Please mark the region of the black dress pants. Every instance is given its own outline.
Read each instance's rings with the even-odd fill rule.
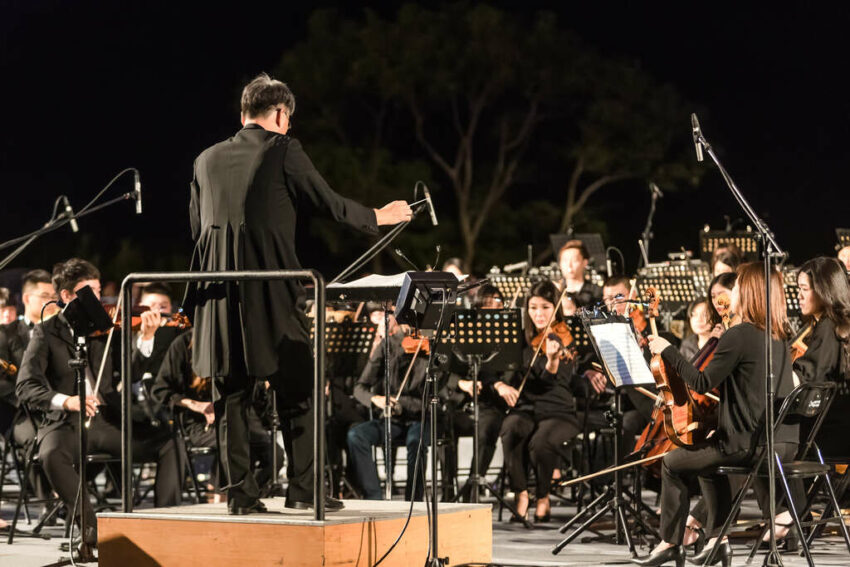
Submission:
[[[277,406],[281,421],[285,448],[289,457],[287,471],[288,481],[287,498],[305,502],[313,501],[313,438],[314,434],[312,398],[313,384],[313,360],[308,333],[306,329],[297,339],[285,338],[278,347],[281,367],[277,374],[266,378],[277,395]],[[232,364],[233,373],[227,377],[220,377],[215,380],[216,398],[214,402],[220,458],[225,484],[222,489],[227,490],[229,506],[249,505],[260,496],[259,487],[251,470],[251,456],[250,452],[251,430],[248,420],[255,379],[244,374],[244,365]],[[234,349],[233,360],[238,361],[243,356],[238,339],[231,344]],[[230,335],[241,338],[241,330]]]
[[[522,412],[513,412],[502,422],[501,436],[505,462],[510,479],[511,489],[515,492],[520,492],[528,489],[527,470],[529,463],[534,466],[537,479],[535,494],[538,499],[548,497],[553,472],[560,460],[566,457],[565,444],[575,437],[580,430],[576,420],[567,418],[546,418],[537,423],[530,414]]]
[[[47,477],[57,494],[69,508],[73,506],[78,492],[79,474],[75,467],[78,463],[79,441],[77,414],[71,414],[71,423],[67,422],[40,435],[39,456]],[[170,433],[163,429],[158,435],[147,435],[134,438],[132,448],[134,462],[157,462],[157,471],[155,481],[155,503],[157,507],[178,506],[181,501],[183,477],[175,442]],[[98,414],[88,430],[87,443],[88,453],[104,453],[121,458],[121,429]],[[83,509],[89,526],[96,526],[96,518],[88,498],[83,498]]]
[[[493,458],[502,423],[505,418],[505,412],[489,405],[479,405],[479,447],[477,465],[479,475],[485,475]],[[452,477],[456,476],[458,467],[456,454],[458,438],[462,436],[472,436],[474,428],[473,415],[462,409],[456,409],[451,415],[452,422],[453,444],[452,458],[446,463],[446,467]]]
[[[732,496],[728,477],[708,474],[717,466],[744,464],[750,462],[750,454],[746,450],[726,455],[716,444],[710,444],[698,449],[672,451],[662,459],[661,517],[660,534],[665,542],[680,545],[683,539],[685,524],[688,515],[690,498],[688,486],[691,479],[697,475],[705,504],[705,521],[703,525],[707,535],[711,537],[722,524],[730,512]]]

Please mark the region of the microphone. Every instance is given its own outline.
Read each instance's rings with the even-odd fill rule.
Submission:
[[[433,204],[429,190],[427,186],[423,182],[423,191],[427,205],[428,210],[431,220],[433,226],[437,226],[438,222]]]
[[[142,199],[140,177],[138,170],[134,170],[134,190],[133,194],[135,201],[136,214],[138,215],[142,214]]]
[[[421,271],[399,248],[395,248],[394,251],[397,255],[413,267],[414,271]]]
[[[63,195],[62,199],[64,203],[65,217],[70,219],[70,224],[72,231],[76,233],[79,229],[75,214],[67,197]]]
[[[607,250],[606,251],[606,268],[607,276],[610,278],[613,274],[612,262]]]
[[[658,198],[663,198],[663,193],[657,185],[656,183],[650,181],[649,185],[651,192],[652,195]],[[701,148],[701,146],[696,146]]]
[[[701,131],[697,116],[694,112],[691,116],[692,131],[695,147],[697,159],[698,163],[703,161],[703,151],[702,145],[699,139],[701,135]]]
[[[520,262],[503,266],[503,273],[510,273],[515,271],[522,270],[528,268],[528,263],[529,262],[525,261]]]

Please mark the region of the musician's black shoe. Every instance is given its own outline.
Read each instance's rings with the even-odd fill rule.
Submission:
[[[313,501],[304,501],[286,498],[285,505],[286,508],[302,510],[313,508]],[[342,501],[326,495],[325,500],[325,511],[332,512],[338,511],[344,508],[344,505]]]
[[[536,514],[534,515],[534,519],[535,523],[547,523],[551,521],[551,512],[547,511],[544,515],[540,516]]]
[[[733,554],[731,545],[728,540],[726,540],[719,544],[715,542],[715,545],[720,545],[714,561],[711,565],[716,565],[719,561],[723,567],[729,567],[731,564],[731,559]],[[688,559],[692,564],[699,565],[703,565],[705,561],[715,546],[705,547],[702,552]]]
[[[246,515],[256,513],[266,513],[268,511],[264,504],[258,499],[257,499],[252,502],[242,503],[235,502],[233,503],[228,502],[228,515]]]
[[[664,565],[671,562],[675,562],[676,567],[684,567],[685,563],[685,553],[682,546],[674,546],[646,556],[630,559],[634,564],[646,567],[654,567]]]

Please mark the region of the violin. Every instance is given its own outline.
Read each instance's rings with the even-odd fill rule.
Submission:
[[[0,369],[8,375],[13,376],[17,374],[18,368],[14,364],[3,359],[0,359]]]
[[[807,352],[808,346],[803,340],[810,334],[813,329],[814,324],[809,324],[793,341],[790,348],[791,351],[792,363],[800,358]]]
[[[559,359],[563,361],[570,361],[574,359],[577,354],[573,345],[574,339],[566,322],[561,321],[551,325],[548,333],[545,334],[545,338],[558,342],[561,346],[559,354]],[[544,337],[545,329],[533,338],[531,344],[532,348],[539,349]]]
[[[192,327],[191,322],[186,314],[181,309],[174,313],[162,313],[161,315],[165,323],[161,326],[170,327],[176,327],[182,329],[188,329]],[[133,308],[131,315],[131,328],[134,332],[140,330],[142,322],[141,314],[151,310],[146,306],[137,306]],[[113,328],[121,331],[123,318],[119,315],[116,320],[116,312],[117,310],[115,305],[105,305],[104,307],[108,314],[114,321]],[[109,331],[108,330],[95,332],[90,336],[95,337],[106,335]]]
[[[430,353],[430,344],[429,339],[423,336],[414,334],[410,334],[405,336],[402,340],[402,347],[406,354],[415,354],[419,353],[429,355]]]

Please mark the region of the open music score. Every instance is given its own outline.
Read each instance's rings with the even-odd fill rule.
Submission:
[[[654,385],[655,380],[643,356],[642,350],[637,343],[632,325],[627,322],[599,322],[593,321],[587,326],[598,351],[599,356],[616,387]]]
[[[760,256],[760,246],[758,234],[750,231],[722,231],[724,230],[706,231],[704,230],[699,232],[700,248],[700,256],[703,261],[710,262],[715,249],[723,245],[732,244],[736,246],[744,255],[747,261],[757,261]]]

